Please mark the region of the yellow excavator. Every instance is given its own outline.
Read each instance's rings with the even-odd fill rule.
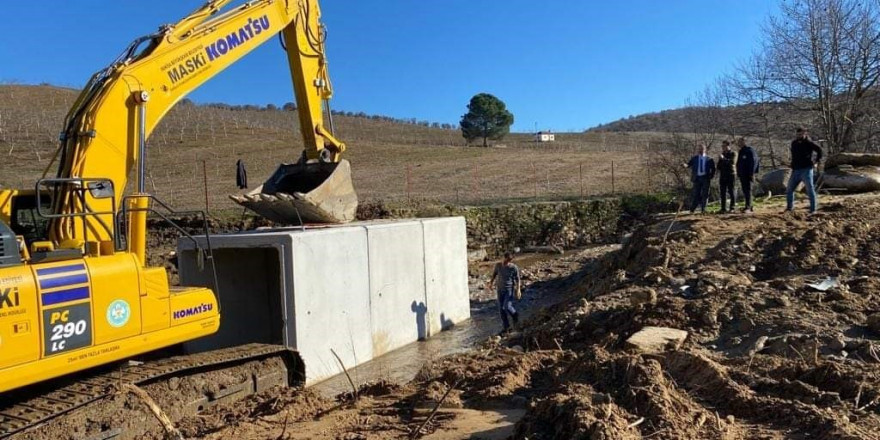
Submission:
[[[32,189],[0,191],[0,393],[216,333],[222,322],[217,298],[210,288],[170,287],[164,267],[146,267],[146,218],[166,206],[144,190],[148,137],[165,114],[184,96],[258,46],[278,36],[288,55],[305,149],[296,163],[282,165],[257,191],[232,197],[239,203],[271,219],[284,222],[345,222],[353,219],[357,203],[348,162],[341,158],[346,145],[334,137],[327,103],[332,94],[324,48],[325,33],[317,0],[256,0],[222,11],[229,0],[212,0],[172,26],[163,26],[156,33],[136,39],[112,64],[93,75],[65,118],[59,147],[50,167],[57,164],[57,174],[40,179]],[[11,432],[22,415],[0,408],[0,434]],[[132,192],[126,192],[128,175],[136,174]],[[239,360],[249,355],[240,351],[232,356]]]

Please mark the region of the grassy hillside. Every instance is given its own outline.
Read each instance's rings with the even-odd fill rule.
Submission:
[[[529,134],[513,134],[489,148],[467,146],[459,131],[359,117],[336,116],[337,135],[350,146],[346,157],[352,162],[355,186],[363,200],[427,200],[460,203],[481,203],[502,199],[579,197],[582,189],[585,196],[612,193],[612,160],[614,164],[614,191],[645,191],[660,184],[663,177],[644,173],[645,150],[658,136],[650,133],[560,133],[553,144],[535,144]],[[302,147],[295,111],[271,110],[235,110],[186,103],[175,107],[148,140],[148,189],[179,208],[204,207],[203,162],[206,172],[211,209],[234,207],[226,196],[235,192],[235,161],[241,158],[247,164],[251,187],[258,185],[282,162],[292,162],[299,157]],[[0,85],[0,187],[31,187],[48,163],[55,149],[64,116],[78,91],[47,86]]]
[[[783,103],[769,103],[764,106],[757,104],[740,105],[727,107],[686,107],[632,116],[591,128],[586,131],[627,132],[643,132],[690,133],[696,130],[702,132],[708,127],[712,127],[719,132],[732,133],[745,136],[754,136],[790,139],[796,127],[802,125],[811,126],[811,120],[802,113],[798,113]]]

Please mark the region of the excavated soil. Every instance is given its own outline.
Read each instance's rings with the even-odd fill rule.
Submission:
[[[627,237],[622,247],[595,258],[562,260],[529,268],[535,275],[550,267],[558,268],[533,281],[555,289],[556,300],[524,323],[522,332],[491,338],[470,351],[428,362],[408,384],[372,383],[361,387],[356,401],[352,392],[329,400],[310,391],[272,391],[226,407],[218,407],[175,422],[187,438],[356,439],[451,438],[584,439],[880,439],[880,244],[879,197],[825,199],[821,213],[812,216],[764,211],[749,215],[706,216],[700,215],[662,215]],[[644,353],[626,343],[628,338],[646,326],[670,327],[689,333],[682,345]],[[834,276],[837,284],[825,291],[810,286]]]

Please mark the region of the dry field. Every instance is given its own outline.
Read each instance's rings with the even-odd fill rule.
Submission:
[[[528,134],[513,134],[489,148],[467,146],[459,131],[354,117],[335,116],[338,135],[351,147],[346,156],[353,164],[355,186],[363,200],[417,201],[426,200],[453,203],[484,203],[509,199],[555,199],[652,190],[665,183],[665,177],[645,172],[646,152],[660,135],[648,133],[559,133],[554,144],[535,144]],[[244,160],[252,188],[262,182],[279,163],[298,159],[302,146],[295,112],[276,110],[235,110],[181,104],[170,112],[148,141],[148,189],[180,209],[204,207],[204,179],[206,175],[211,210],[234,207],[226,196],[235,192],[235,161]],[[66,111],[77,91],[48,86],[0,85],[0,187],[30,187],[50,161]]]

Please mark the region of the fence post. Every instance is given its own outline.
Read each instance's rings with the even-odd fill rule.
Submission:
[[[614,162],[612,159],[611,164],[611,176],[612,190],[612,194],[616,194],[615,183],[615,177]]]
[[[477,164],[474,164],[472,170],[472,189],[471,193],[474,198],[476,199],[478,188],[477,168]]]
[[[407,165],[406,169],[405,184],[405,189],[408,202],[411,201],[411,172],[412,170],[411,165]]]
[[[538,182],[536,166],[535,167],[534,163],[530,166],[532,166],[533,175],[534,187],[534,198],[536,202],[538,199]]]
[[[208,186],[207,177],[206,164],[206,160],[202,160],[203,168],[204,195],[205,197],[205,210],[206,216],[209,216],[209,199]]]
[[[583,177],[583,163],[579,163],[579,180],[580,198],[582,199],[584,198]]]

